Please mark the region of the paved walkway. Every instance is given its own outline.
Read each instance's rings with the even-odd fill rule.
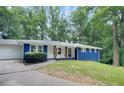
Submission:
[[[39,66],[37,65],[38,66],[34,65],[33,65],[29,67],[30,66],[25,66],[21,63],[20,63],[17,61],[0,61],[0,86],[70,86],[79,85],[81,84],[72,83],[74,82],[64,80],[57,78],[44,74],[43,73],[32,70],[32,68],[35,68]],[[44,63],[44,65],[45,65],[49,63]],[[39,67],[41,65],[40,63]]]
[[[40,63],[27,65],[26,66],[32,69],[35,69],[40,67],[43,66],[56,62],[56,60],[49,60],[46,62]]]

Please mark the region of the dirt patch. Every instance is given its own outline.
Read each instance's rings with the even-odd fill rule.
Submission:
[[[43,68],[42,69],[38,69],[38,71],[45,73],[49,75],[54,76],[58,78],[64,79],[65,80],[69,80],[73,82],[79,83],[83,85],[96,85],[94,86],[101,85],[106,85],[101,82],[88,77],[89,76],[85,76],[78,74],[74,74],[65,72],[61,69],[51,69],[53,70],[49,69]]]

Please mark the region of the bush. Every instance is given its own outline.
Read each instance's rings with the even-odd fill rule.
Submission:
[[[47,54],[42,52],[29,52],[25,54],[24,59],[26,62],[43,62],[47,60]]]
[[[123,55],[124,51],[124,48],[119,48],[119,60],[120,66],[124,66],[124,53]]]

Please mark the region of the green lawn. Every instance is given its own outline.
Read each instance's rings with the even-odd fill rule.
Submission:
[[[68,61],[61,61],[51,64],[45,66],[37,69],[41,71],[42,71],[50,75],[52,75],[58,77],[65,73],[66,73],[66,76],[59,77],[62,78],[66,79],[65,77],[71,75],[75,75],[75,77],[77,76],[77,78],[75,78],[73,79],[77,79],[77,80],[73,80],[72,78],[69,79],[76,82],[81,82],[81,81],[82,80],[86,78],[90,78],[86,80],[85,83],[89,80],[90,81],[96,81],[101,82],[104,86],[104,84],[107,85],[124,85],[124,68],[120,67],[115,67],[108,65],[103,64],[96,62],[88,62],[80,61],[70,60]],[[61,72],[61,74],[59,73],[61,75],[55,75],[55,72],[58,72],[56,71]],[[78,78],[81,79],[78,81]],[[80,76],[80,78],[78,77]],[[66,78],[68,79],[70,78]],[[82,82],[83,83],[83,80]]]

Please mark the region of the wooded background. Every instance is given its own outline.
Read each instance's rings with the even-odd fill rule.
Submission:
[[[101,52],[101,62],[103,63],[112,64],[115,66],[121,65],[122,67],[124,64],[124,7],[94,7],[87,7],[76,7],[76,9],[70,12],[71,13],[67,16],[63,13],[61,11],[61,7],[43,6],[45,7],[13,7],[1,6],[0,9],[0,30],[3,34],[3,38],[6,39],[24,39],[31,40],[29,39],[42,40],[47,40],[62,41],[78,43],[91,45],[103,48]]]

